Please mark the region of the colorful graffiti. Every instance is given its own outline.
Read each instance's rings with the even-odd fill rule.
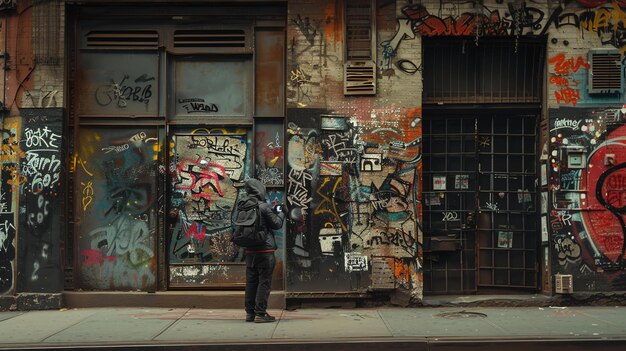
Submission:
[[[171,214],[178,219],[171,236],[170,251],[170,263],[233,262],[239,253],[237,249],[230,241],[231,227],[231,216],[239,192],[234,183],[243,181],[249,169],[248,161],[250,152],[247,134],[213,134],[196,133],[187,135],[176,135],[171,144],[174,150],[172,182],[173,189]]]
[[[558,43],[560,35],[568,39],[563,39],[565,46],[569,44],[568,38],[577,37],[588,40],[590,34],[598,40],[600,46],[604,45],[617,48],[623,54],[626,50],[626,30],[624,26],[626,22],[626,13],[618,3],[601,1],[579,6],[571,2],[563,2],[552,9],[535,3],[498,1],[486,4],[469,1],[460,3],[445,1],[435,5],[411,4],[401,9],[402,16],[397,19],[396,32],[392,38],[381,42],[382,52],[380,66],[384,69],[392,69],[394,59],[397,61],[395,65],[400,68],[408,64],[412,67],[419,67],[405,58],[396,58],[398,49],[402,41],[414,39],[419,36],[473,36],[478,46],[480,37],[489,36],[542,36],[554,31],[553,40]],[[573,97],[564,92],[563,98],[571,102]]]
[[[599,289],[610,290],[623,288],[626,281],[625,269],[626,235],[623,213],[626,190],[626,162],[626,143],[625,108],[584,109],[561,108],[551,110],[550,139],[550,188],[554,195],[549,216],[549,226],[555,258],[554,270],[574,275],[581,291]]]
[[[282,120],[277,122],[258,122],[256,126],[255,135],[255,177],[268,186],[282,186],[284,183],[284,138],[283,125]]]
[[[82,287],[86,289],[128,290],[147,290],[155,288],[155,246],[158,205],[156,194],[158,154],[161,148],[156,128],[140,129],[106,129],[93,127],[82,129],[79,137],[75,169],[77,182],[81,186],[82,200],[75,203],[77,218],[78,248],[81,260],[79,264]]]
[[[586,72],[590,67],[589,63],[581,56],[575,57],[567,57],[564,53],[560,53],[548,59],[548,63],[550,68],[549,84],[553,85],[555,90],[554,94],[557,104],[569,105],[576,106],[581,97],[579,86],[585,78]]]
[[[17,198],[16,198],[18,186],[16,179],[19,160],[24,154],[19,145],[19,137],[21,122],[14,120],[5,120],[2,126],[2,140],[0,152],[0,164],[2,168],[0,182],[0,294],[10,293],[15,288],[14,270],[16,250],[15,246],[16,230],[16,226],[15,211]]]
[[[370,276],[372,259],[384,257],[404,261],[403,268],[391,267],[387,272],[401,272],[399,276],[391,277],[398,285],[412,291],[420,289],[421,251],[419,231],[419,217],[420,211],[417,185],[421,165],[420,136],[421,109],[405,109],[375,110],[365,119],[330,114],[326,111],[297,109],[290,117],[287,131],[288,151],[287,204],[290,209],[287,241],[288,281],[292,290],[336,291],[375,288],[366,277]]]
[[[21,109],[23,129],[21,144],[25,156],[21,161],[20,172],[25,179],[20,192],[19,234],[18,249],[21,258],[18,265],[19,276],[18,289],[22,291],[63,291],[60,239],[58,233],[63,229],[61,198],[60,193],[65,167],[62,161],[62,151],[63,109]]]

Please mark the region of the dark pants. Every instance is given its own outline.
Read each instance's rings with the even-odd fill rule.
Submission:
[[[271,287],[272,275],[276,261],[273,251],[268,253],[250,253],[246,254],[246,277],[245,300],[245,309],[248,314],[261,314],[266,313]]]

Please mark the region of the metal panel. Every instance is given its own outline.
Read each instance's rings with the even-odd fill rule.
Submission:
[[[209,122],[215,117],[250,117],[251,101],[250,96],[251,86],[252,60],[248,57],[240,57],[213,59],[201,58],[181,58],[174,61],[174,79],[175,113],[174,120],[182,119]]]
[[[99,116],[124,117],[132,116],[139,117],[156,117],[158,113],[158,85],[158,52],[81,52],[80,57],[80,78],[77,82],[79,86],[78,110],[81,117]]]
[[[255,117],[284,117],[285,95],[284,89],[285,85],[285,78],[284,58],[285,46],[284,39],[285,35],[283,30],[257,30],[255,42]]]
[[[159,141],[157,127],[138,128],[134,127],[81,127],[78,136],[75,163],[76,180],[75,187],[79,194],[75,203],[75,228],[77,253],[76,272],[79,276],[77,287],[85,289],[118,290],[155,290],[156,282],[155,237],[156,239],[158,205],[156,189]]]
[[[60,233],[64,231],[62,188],[61,184],[64,182],[65,168],[62,151],[66,145],[63,137],[63,109],[59,108],[20,109],[23,120],[23,130],[21,148],[25,156],[20,165],[23,182],[20,186],[21,191],[20,204],[19,224],[18,233],[18,272],[17,291],[38,292],[62,292],[63,286],[60,251],[61,243]]]

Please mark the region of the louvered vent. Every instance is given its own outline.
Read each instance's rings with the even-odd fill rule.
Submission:
[[[130,30],[126,31],[91,31],[86,34],[86,48],[107,49],[157,49],[159,42],[159,36],[157,31],[145,31]]]
[[[602,50],[603,51],[590,51],[589,56],[590,65],[589,74],[589,83],[588,85],[589,93],[621,93],[623,88],[622,61],[622,57],[618,52]]]
[[[572,275],[568,275],[556,274],[555,277],[555,292],[559,294],[569,294],[573,293],[573,277]]]
[[[176,30],[174,36],[174,48],[244,48],[246,45],[246,34],[244,30],[229,29],[227,30]]]
[[[376,95],[376,68],[373,62],[353,62],[349,62],[344,65],[344,95]]]

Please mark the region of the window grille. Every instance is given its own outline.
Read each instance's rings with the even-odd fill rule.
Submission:
[[[59,41],[61,39],[60,32],[62,24],[61,17],[61,11],[62,1],[49,1],[47,2],[39,1],[33,4],[33,30],[32,35],[34,56],[36,64],[47,65],[58,65],[61,61],[61,55]]]
[[[345,52],[344,79],[344,95],[374,95],[376,92],[376,76],[375,55],[373,35],[375,26],[374,7],[372,0],[346,0],[345,17]]]
[[[423,49],[424,65],[424,87],[423,100],[425,104],[484,103],[540,103],[542,94],[543,70],[545,63],[545,48],[543,43],[533,39],[526,40],[509,38],[481,38],[477,47],[473,38],[424,38]]]

